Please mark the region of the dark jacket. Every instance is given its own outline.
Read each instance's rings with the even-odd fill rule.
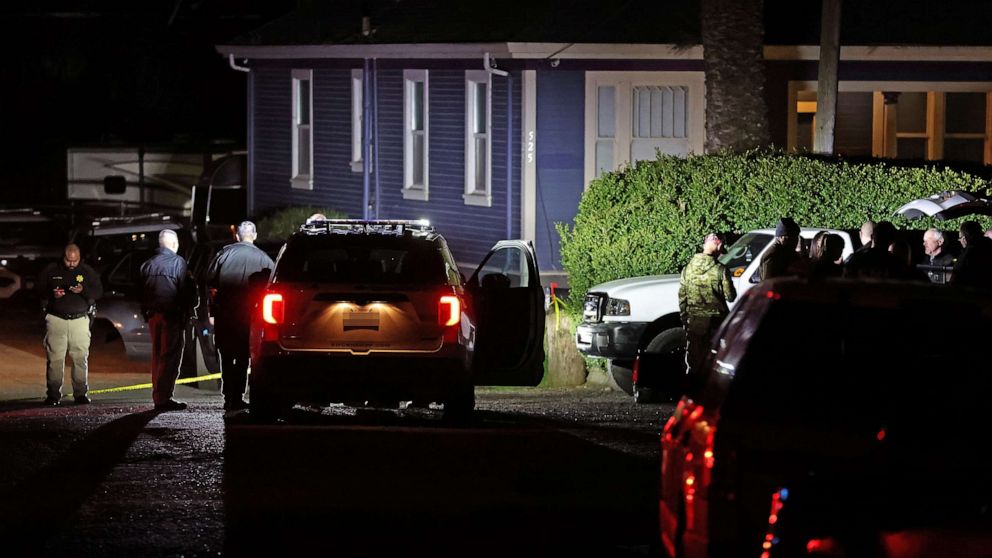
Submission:
[[[56,316],[76,316],[87,313],[90,306],[98,299],[102,297],[103,291],[99,275],[92,267],[82,262],[74,269],[68,269],[62,261],[52,263],[45,267],[39,276],[36,286],[41,297],[45,304],[45,311]],[[77,285],[83,286],[83,290],[79,293],[73,293],[69,288]],[[60,298],[55,297],[54,292],[56,288],[62,288],[65,294]]]
[[[760,266],[760,278],[763,280],[790,275],[794,275],[799,273],[798,268],[802,261],[802,257],[793,249],[787,248],[776,240],[772,246],[762,255]]]
[[[884,248],[873,247],[862,252],[855,252],[844,266],[844,277],[851,278],[871,278],[906,279],[906,266],[904,262]]]
[[[992,239],[981,237],[963,249],[960,256],[954,266],[950,282],[951,284],[981,288],[992,288]]]
[[[946,250],[942,250],[942,252],[936,256],[928,256],[928,260],[927,265],[935,267],[952,267],[955,262],[954,256]],[[935,269],[929,269],[927,273],[929,280],[934,283],[946,283],[951,274]]]
[[[217,289],[211,310],[211,314],[221,311],[227,313],[242,309],[249,292],[249,279],[251,275],[265,269],[274,269],[274,262],[266,253],[250,242],[238,242],[226,246],[215,255],[208,268],[206,279],[208,289]]]
[[[188,271],[186,262],[182,257],[167,249],[159,247],[153,256],[143,263],[140,270],[142,280],[141,299],[142,311],[146,318],[153,314],[164,314],[167,319],[185,319],[195,314],[198,304],[198,300],[195,283]]]

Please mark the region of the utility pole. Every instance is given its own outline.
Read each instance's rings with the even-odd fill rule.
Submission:
[[[818,82],[813,149],[814,153],[834,154],[835,125],[838,90],[838,71],[840,47],[839,41],[841,17],[841,0],[822,0],[821,35],[818,70]]]

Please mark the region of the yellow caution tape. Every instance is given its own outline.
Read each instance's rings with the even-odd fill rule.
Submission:
[[[88,394],[99,394],[137,390],[150,389],[154,386],[150,383],[95,390],[88,391]],[[214,373],[206,375],[188,378],[181,378],[176,381],[176,385],[183,384],[196,383],[204,381],[219,379],[221,378],[221,373]]]

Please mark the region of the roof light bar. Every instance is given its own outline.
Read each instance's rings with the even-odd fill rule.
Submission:
[[[327,219],[310,221],[300,226],[299,232],[310,235],[319,234],[376,234],[400,236],[408,232],[424,234],[436,232],[428,220],[361,220],[339,219]]]

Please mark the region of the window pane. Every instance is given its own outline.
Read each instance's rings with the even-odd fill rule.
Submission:
[[[529,271],[525,257],[518,248],[503,248],[494,252],[485,262],[481,268],[479,274],[480,281],[489,275],[498,274],[505,275],[509,280],[509,288],[524,288],[530,286]]]
[[[598,176],[605,172],[610,172],[614,170],[614,161],[613,156],[614,142],[610,140],[601,140],[596,142],[596,147],[595,160],[596,170],[595,174]]]
[[[301,124],[310,124],[310,80],[299,80],[299,93],[298,97],[299,101],[298,110],[299,108],[298,121]]]
[[[986,93],[946,93],[946,132],[951,133],[985,133],[986,108]]]
[[[984,154],[984,140],[980,139],[965,139],[945,138],[944,147],[944,160],[951,161],[983,162]]]
[[[412,183],[415,185],[422,185],[425,183],[424,176],[424,150],[425,138],[422,132],[412,134],[412,166]]]
[[[413,130],[424,130],[424,82],[417,81],[413,83],[412,116],[412,121],[411,125]]]
[[[678,138],[683,138],[687,137],[686,131],[687,127],[687,87],[676,87],[671,89],[673,90],[673,125],[672,136]]]
[[[650,88],[644,87],[639,87],[635,89],[635,111],[634,124],[635,128],[634,137],[650,137],[651,123],[651,101]]]
[[[602,86],[598,88],[598,129],[597,133],[598,137],[615,137],[615,87],[611,86]]]
[[[298,129],[298,175],[309,175],[310,171],[310,131],[309,126],[300,126]]]
[[[897,132],[926,132],[926,117],[927,97],[926,93],[908,93],[904,92],[899,95],[897,106]]]
[[[897,141],[897,158],[904,159],[924,159],[926,154],[926,144],[927,140],[923,138],[899,138]]]
[[[474,132],[479,133],[487,133],[486,111],[487,101],[487,84],[483,83],[475,83],[475,99]]]
[[[475,179],[474,184],[476,193],[486,193],[487,190],[486,185],[487,151],[487,137],[475,137]]]

